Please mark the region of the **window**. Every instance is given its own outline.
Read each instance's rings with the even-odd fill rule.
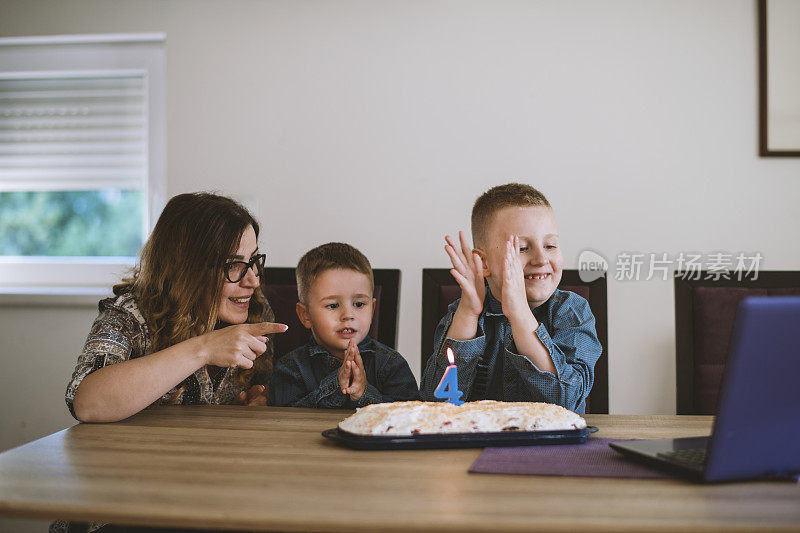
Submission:
[[[165,98],[163,34],[143,35],[91,35],[0,39],[0,290],[7,292],[32,291],[36,292],[110,286],[132,265],[154,219],[164,204],[164,102]]]

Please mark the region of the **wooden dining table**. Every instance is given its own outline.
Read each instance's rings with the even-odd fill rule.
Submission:
[[[264,407],[212,406],[175,406],[148,409],[120,423],[80,424],[0,454],[0,515],[8,517],[200,528],[267,531],[488,531],[707,531],[800,530],[800,485],[787,482],[747,482],[705,485],[678,479],[621,479],[472,474],[467,471],[482,449],[355,451],[322,437],[321,431],[334,427],[352,411]],[[595,436],[614,438],[658,438],[709,435],[713,416],[626,415],[586,415],[587,421],[601,429]]]

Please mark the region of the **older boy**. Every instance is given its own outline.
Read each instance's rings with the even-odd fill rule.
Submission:
[[[270,384],[270,404],[278,406],[331,408],[353,408],[375,403],[420,399],[416,381],[406,361],[400,354],[368,336],[374,310],[374,280],[369,261],[362,253],[350,245],[341,243],[329,243],[311,250],[302,257],[296,269],[299,302],[296,311],[303,325],[311,330],[312,336],[308,343],[286,355],[277,362]]]
[[[585,399],[592,387],[594,366],[601,353],[601,346],[596,335],[594,318],[586,300],[573,293],[556,289],[561,279],[563,260],[559,246],[556,220],[549,203],[543,194],[528,185],[512,183],[492,188],[478,198],[473,208],[471,221],[474,250],[469,247],[463,232],[459,232],[460,244],[447,235],[445,249],[454,267],[451,272],[462,289],[462,298],[452,304],[435,331],[434,353],[426,365],[421,384],[423,400],[434,400],[433,392],[447,365],[445,349],[452,346],[457,358],[459,386],[468,401],[487,399],[510,401],[538,401],[559,404],[578,413],[585,412]]]

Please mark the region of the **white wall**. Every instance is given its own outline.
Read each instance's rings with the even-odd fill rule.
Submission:
[[[794,206],[800,198],[800,160],[757,158],[757,86],[756,9],[754,0],[555,2],[370,1],[280,2],[177,0],[145,1],[0,1],[0,36],[158,31],[167,33],[168,147],[168,194],[203,189],[221,190],[249,203],[264,225],[263,243],[271,266],[291,266],[310,247],[331,240],[349,241],[363,250],[377,267],[400,267],[403,273],[399,347],[419,377],[421,268],[447,266],[442,235],[468,226],[471,203],[487,187],[513,179],[529,182],[548,194],[559,219],[566,267],[575,268],[579,251],[588,246],[613,259],[618,252],[761,251],[766,269],[800,269],[799,231]],[[0,310],[0,354],[4,369],[0,400],[4,448],[58,429],[70,421],[60,396],[92,317],[91,309],[6,308]],[[673,287],[670,281],[620,282],[609,281],[610,402],[614,413],[673,413],[675,401]],[[56,326],[66,337],[54,338],[43,324]]]
[[[2,367],[0,383],[0,452],[12,448],[69,426],[75,422],[67,410],[64,401],[64,393],[77,356],[88,333],[88,328],[97,312],[96,304],[81,303],[65,305],[64,299],[52,298],[37,305],[20,297],[4,297],[0,302],[0,359]],[[0,533],[27,533],[47,531],[47,522],[4,519],[0,517]]]

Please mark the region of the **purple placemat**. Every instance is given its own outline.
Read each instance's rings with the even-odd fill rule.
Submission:
[[[675,479],[674,475],[627,459],[609,447],[608,443],[627,439],[589,438],[585,444],[544,445],[516,447],[490,447],[485,449],[472,465],[469,472],[474,473],[536,475],[549,476],[661,479]]]

